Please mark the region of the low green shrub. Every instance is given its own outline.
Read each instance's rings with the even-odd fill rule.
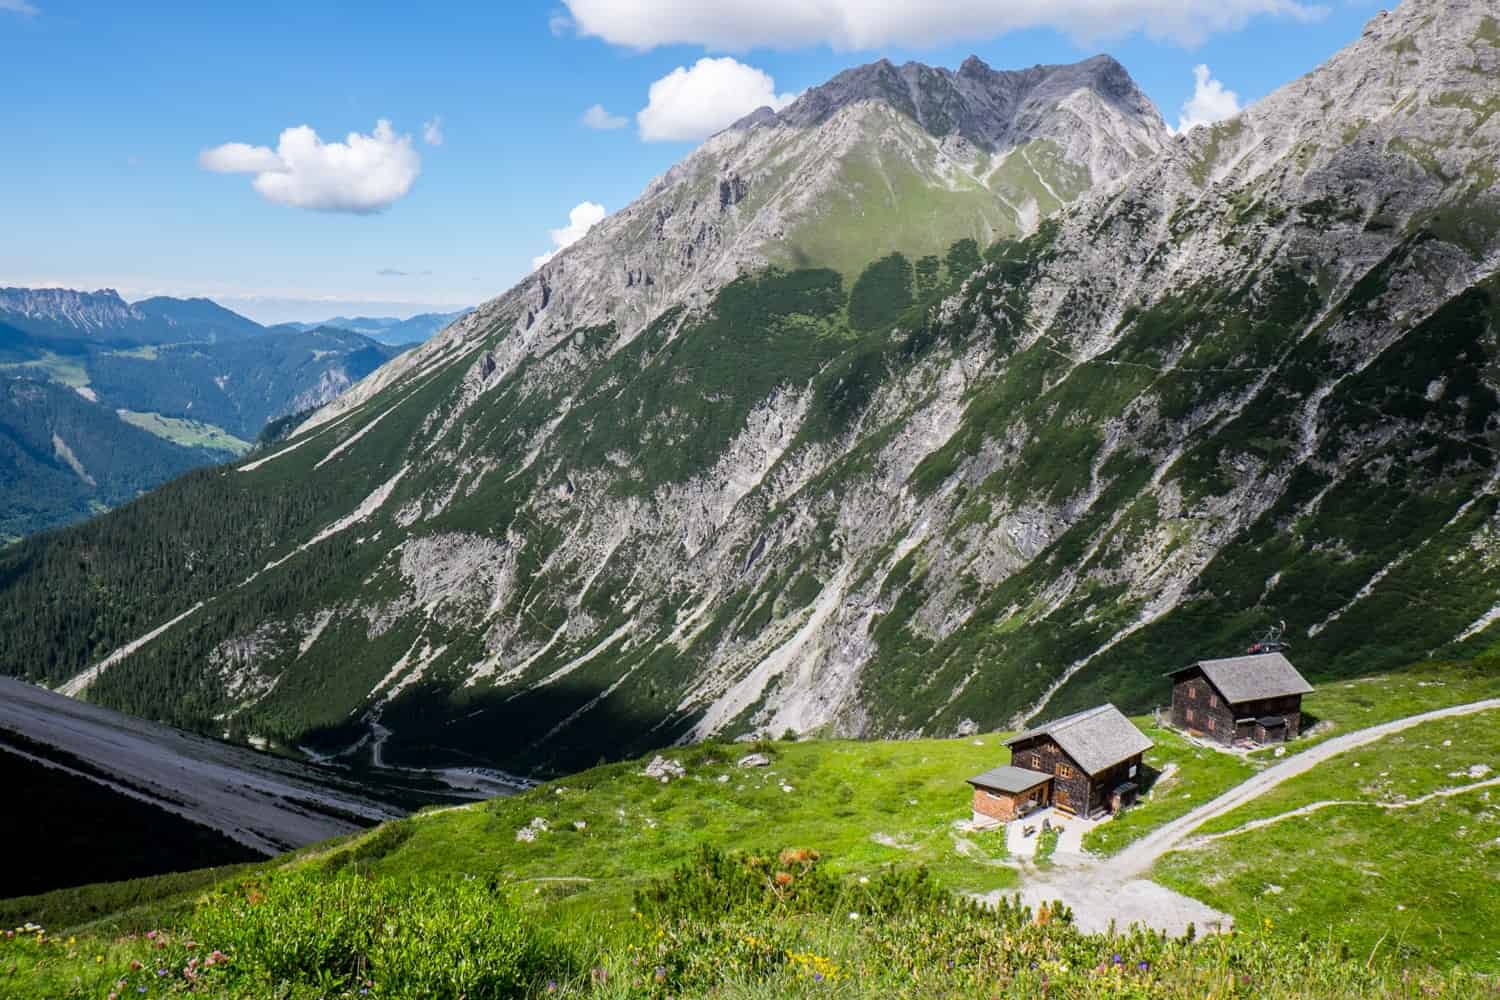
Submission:
[[[345,873],[328,876],[309,871],[249,882],[207,898],[182,932],[157,938],[172,960],[132,970],[125,996],[141,985],[160,987],[163,978],[216,984],[236,995],[272,995],[289,987],[312,987],[327,995],[368,993],[386,998],[502,998],[526,996],[547,979],[573,975],[576,964],[550,934],[524,919],[505,892],[479,879],[443,879],[413,885],[376,880]],[[223,956],[211,964],[205,956]]]

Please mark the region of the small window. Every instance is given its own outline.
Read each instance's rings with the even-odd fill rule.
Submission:
[[[1195,722],[1195,710],[1189,707],[1186,711],[1186,720],[1190,723]]]
[[[1191,700],[1196,700],[1198,696],[1198,690],[1195,685],[1188,688],[1188,695]]]
[[[1067,764],[1059,763],[1056,768],[1056,776],[1062,779],[1069,779],[1074,777],[1075,773],[1073,768]]]
[[[1041,755],[1038,753],[1032,753],[1030,758],[1031,766],[1036,769],[1038,769],[1042,766]]]
[[[1218,706],[1218,698],[1216,694],[1210,694],[1209,699],[1210,707],[1217,708]]]
[[[1211,717],[1206,720],[1206,726],[1209,731],[1215,731],[1215,720]]]

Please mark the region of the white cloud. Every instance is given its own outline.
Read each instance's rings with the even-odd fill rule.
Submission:
[[[396,135],[388,121],[381,118],[370,135],[350,133],[344,142],[324,143],[313,129],[305,125],[283,130],[277,149],[232,142],[201,152],[199,159],[203,167],[220,173],[254,173],[253,187],[265,198],[276,203],[313,210],[367,214],[383,210],[408,193],[422,166],[409,135]]]
[[[569,214],[569,224],[562,228],[550,230],[549,234],[555,246],[554,250],[533,258],[533,269],[538,268],[550,261],[557,254],[583,237],[593,226],[604,218],[607,213],[603,205],[593,202],[585,201],[574,207]]]
[[[775,94],[774,79],[761,70],[728,57],[699,59],[691,69],[679,67],[650,86],[647,106],[636,115],[640,137],[647,141],[697,140],[707,137],[763,105],[778,110],[795,100],[795,94]]]
[[[244,143],[231,142],[201,152],[199,158],[200,165],[211,171],[223,173],[248,173],[281,172],[286,170],[286,165],[277,153],[265,147],[252,146]]]
[[[581,123],[592,129],[605,130],[611,130],[620,128],[628,124],[628,118],[607,112],[600,104],[595,104],[586,110],[581,117]]]
[[[442,120],[440,115],[423,124],[422,138],[425,143],[432,146],[441,146],[444,142],[444,134],[442,130]]]
[[[1180,134],[1200,125],[1210,124],[1234,116],[1240,112],[1241,106],[1237,93],[1226,89],[1220,81],[1212,78],[1208,65],[1200,64],[1194,67],[1195,85],[1194,93],[1182,106],[1177,129]]]
[[[33,16],[40,13],[39,9],[25,0],[0,0],[0,11],[7,11],[27,16]]]
[[[579,34],[638,49],[681,43],[739,52],[758,47],[789,48],[826,44],[845,51],[935,45],[992,38],[1024,28],[1053,27],[1085,43],[1139,31],[1192,46],[1214,32],[1237,29],[1253,16],[1270,14],[1311,20],[1326,14],[1326,6],[1307,0],[927,0],[921,4],[902,0],[722,0],[564,0]]]

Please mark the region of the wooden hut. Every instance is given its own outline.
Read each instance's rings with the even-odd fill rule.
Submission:
[[[1012,752],[1011,764],[972,778],[975,814],[1005,820],[1035,808],[1049,805],[1073,815],[1090,816],[1115,811],[1133,802],[1137,794],[1142,754],[1154,744],[1110,703],[1064,717],[1026,731],[1006,741]]]
[[[1279,743],[1298,735],[1301,723],[1301,697],[1314,690],[1281,652],[1200,661],[1167,674],[1173,680],[1172,721],[1176,728],[1229,745],[1244,741],[1257,744]]]

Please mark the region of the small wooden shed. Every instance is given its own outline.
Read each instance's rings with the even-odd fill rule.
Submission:
[[[1242,741],[1259,744],[1278,743],[1298,736],[1301,724],[1301,698],[1314,690],[1280,651],[1261,654],[1200,661],[1167,674],[1173,680],[1172,721],[1176,728],[1229,745]]]
[[[990,819],[1008,822],[1050,802],[1051,775],[1005,764],[967,780],[974,789],[972,809],[976,820]]]

